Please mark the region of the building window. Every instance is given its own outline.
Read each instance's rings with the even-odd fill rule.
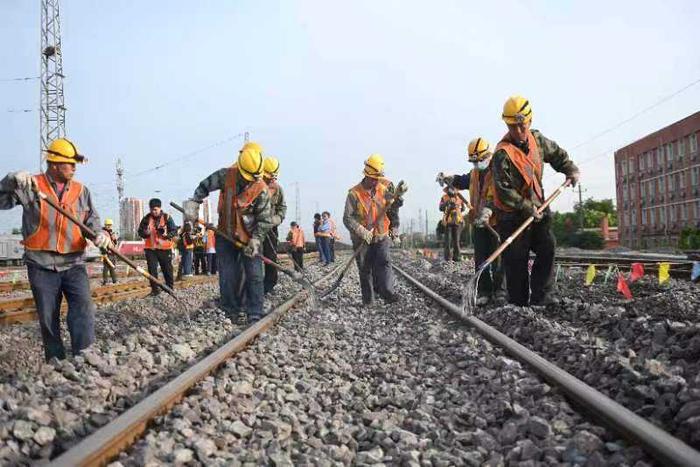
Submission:
[[[673,193],[675,184],[674,183],[674,174],[671,174],[667,176],[668,182],[667,181],[668,191]]]
[[[687,221],[688,219],[688,205],[687,203],[683,203],[681,207],[681,220],[683,221]]]
[[[685,171],[680,171],[682,172],[675,174],[677,175],[678,187],[679,190],[684,190],[685,188],[685,180],[686,176]]]
[[[687,149],[687,137],[683,138],[678,139],[678,147],[679,157],[682,158],[685,156]]]
[[[692,169],[691,175],[692,181],[692,185],[693,187],[697,187],[700,182],[700,167],[697,166]]]
[[[641,213],[641,223],[642,225],[646,225],[647,221],[647,213],[645,209],[643,209]]]
[[[697,143],[698,133],[696,133],[689,136],[689,140],[690,140],[689,144],[690,150],[691,153],[696,152],[698,148]]]
[[[661,146],[657,149],[656,153],[657,159],[657,167],[662,167],[664,163],[664,148],[665,147]]]
[[[662,195],[665,193],[664,178],[662,177],[660,177],[656,180],[658,180],[658,185],[657,190],[660,195]]]
[[[671,206],[670,205],[669,210],[670,223],[674,223],[676,220],[676,211],[675,206]]]

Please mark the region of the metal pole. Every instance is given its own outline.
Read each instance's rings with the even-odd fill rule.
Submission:
[[[583,230],[585,226],[584,215],[584,211],[582,197],[582,187],[580,183],[579,183],[578,187],[579,201],[579,217],[580,229]]]

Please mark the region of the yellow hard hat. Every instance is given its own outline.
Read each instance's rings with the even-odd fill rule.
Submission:
[[[109,225],[113,225],[113,220],[110,218],[106,218],[104,223],[106,226]]]
[[[380,178],[384,176],[384,158],[379,154],[375,153],[370,155],[364,163],[364,175],[373,178]]]
[[[261,176],[263,172],[263,159],[261,153],[253,147],[249,147],[242,150],[239,154],[237,164],[239,171],[245,180],[249,181],[253,181]]]
[[[65,138],[60,138],[51,142],[49,146],[46,150],[46,159],[48,162],[61,163],[70,163],[74,164],[79,163],[83,163],[87,159],[82,155],[80,155],[78,150],[74,143]]]
[[[529,102],[526,98],[516,95],[508,98],[503,107],[502,117],[506,124],[513,124],[526,123],[532,121],[532,110]]]
[[[263,165],[263,169],[266,176],[271,177],[277,177],[279,172],[280,165],[277,158],[270,156],[264,157]]]
[[[484,160],[490,156],[491,156],[491,152],[489,149],[489,144],[487,140],[483,138],[479,137],[474,139],[469,143],[468,148],[468,160],[471,162],[476,162]]]
[[[240,152],[242,152],[248,149],[252,149],[260,153],[261,155],[264,152],[262,146],[258,143],[250,141],[246,142],[240,150]]]

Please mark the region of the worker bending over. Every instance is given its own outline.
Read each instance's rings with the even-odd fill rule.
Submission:
[[[74,356],[94,343],[94,306],[90,292],[89,278],[85,265],[86,238],[80,228],[40,198],[38,192],[43,193],[75,215],[88,227],[98,234],[92,241],[99,248],[108,248],[111,244],[109,236],[101,230],[100,220],[88,188],[74,179],[77,164],[87,160],[69,139],[61,138],[52,142],[45,152],[47,164],[47,172],[34,175],[24,171],[9,173],[0,183],[0,209],[10,209],[19,204],[23,209],[22,228],[23,242],[25,249],[24,258],[39,321],[46,360],[53,358],[64,359],[66,354],[60,332],[60,315],[61,303],[65,295],[68,304],[67,325],[71,340],[71,346]]]
[[[460,239],[464,222],[463,214],[466,209],[467,202],[452,185],[445,188],[439,204],[439,210],[443,212],[442,224],[445,229],[444,250],[444,259],[448,261],[452,260],[456,262],[461,261],[460,244]]]
[[[474,262],[477,268],[492,254],[499,245],[499,238],[495,229],[497,217],[492,215],[493,191],[493,177],[491,171],[493,154],[486,139],[479,137],[472,140],[468,146],[468,159],[473,165],[473,169],[467,174],[444,177],[444,181],[455,188],[469,190],[471,206],[468,215],[468,220],[473,226]],[[477,305],[482,306],[488,304],[492,299],[499,305],[506,303],[506,295],[503,280],[503,270],[501,261],[497,260],[490,265],[480,277],[477,289]]]
[[[106,249],[100,249],[103,263],[102,285],[106,285],[108,281],[109,277],[111,277],[113,283],[117,284],[117,276],[115,264],[116,260],[116,256]],[[109,236],[110,241],[113,245],[117,245],[118,239],[117,235],[113,230],[113,223],[112,219],[106,218],[102,230],[105,234]]]
[[[290,230],[287,236],[288,248],[296,271],[300,271],[303,270],[304,254],[305,241],[303,229],[293,220],[290,225]]]
[[[399,216],[399,208],[403,204],[402,197],[406,190],[404,183],[400,182],[396,188],[388,179],[384,178],[384,161],[381,155],[373,154],[365,161],[362,181],[349,190],[346,200],[343,221],[350,233],[354,249],[360,248],[364,242],[368,245],[356,259],[359,272],[363,305],[372,304],[375,292],[388,303],[396,302],[399,298],[394,291],[394,279],[389,252],[391,236],[398,238]]]
[[[273,225],[268,188],[263,179],[263,159],[261,146],[256,143],[250,142],[245,144],[239,152],[237,163],[227,168],[219,169],[200,182],[191,199],[184,203],[185,216],[187,220],[196,221],[200,203],[213,191],[220,190],[218,206],[218,229],[238,242],[234,245],[222,236],[216,235],[216,249],[220,291],[220,307],[232,321],[237,318],[244,321],[242,314],[243,294],[245,294],[247,309],[247,321],[252,323],[262,318],[264,289],[262,260],[260,256],[263,240]]]
[[[498,231],[502,239],[506,239],[531,215],[536,219],[505,251],[503,256],[509,302],[518,305],[545,305],[558,303],[558,299],[553,296],[553,270],[555,251],[555,239],[551,231],[551,212],[548,207],[543,213],[538,213],[538,208],[544,203],[545,197],[542,182],[543,164],[548,163],[558,172],[563,173],[574,187],[579,180],[579,170],[563,149],[536,130],[531,130],[532,110],[529,101],[521,96],[511,96],[504,105],[502,117],[509,131],[497,145],[493,158],[492,167],[495,188],[494,195],[495,214],[498,220]],[[530,250],[536,254],[531,273],[527,274]]]
[[[162,210],[162,203],[160,199],[154,198],[149,201],[149,213],[145,215],[141,221],[137,232],[139,236],[145,240],[144,250],[149,274],[158,279],[158,266],[160,265],[166,284],[170,288],[174,287],[172,259],[173,238],[179,233],[172,217]],[[155,282],[151,281],[151,296],[158,296],[160,288]]]
[[[271,216],[270,218],[272,226],[265,239],[263,245],[263,255],[273,261],[277,262],[277,251],[279,240],[279,234],[278,227],[283,221],[286,215],[287,208],[282,187],[279,185],[278,180],[280,165],[278,160],[270,156],[266,156],[263,162],[263,178],[267,185],[270,199]],[[278,272],[276,267],[266,264],[264,268],[264,293],[266,294],[272,291],[278,281]]]

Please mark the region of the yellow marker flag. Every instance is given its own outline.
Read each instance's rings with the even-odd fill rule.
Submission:
[[[590,286],[592,283],[596,275],[596,269],[594,264],[590,264],[587,270],[585,281],[585,285]]]
[[[659,277],[658,275],[659,284],[662,284],[668,281],[670,277],[669,271],[670,269],[670,263],[666,262],[664,262],[659,264]]]

